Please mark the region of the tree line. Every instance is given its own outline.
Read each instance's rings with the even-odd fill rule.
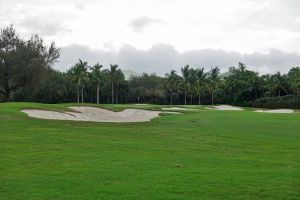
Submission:
[[[251,106],[253,101],[263,98],[269,97],[296,96],[300,96],[300,67],[291,68],[287,74],[278,73],[274,74],[260,75],[256,72],[247,69],[243,63],[239,63],[237,67],[230,67],[228,72],[221,74],[219,67],[213,67],[207,71],[201,67],[182,66],[179,72],[173,70],[163,76],[145,73],[136,76],[132,76],[126,80],[124,74],[118,65],[112,64],[106,68],[102,65],[98,63],[91,65],[81,59],[65,72],[61,72],[53,69],[52,66],[56,63],[60,54],[60,50],[53,41],[49,46],[37,35],[33,35],[28,39],[24,39],[19,36],[13,26],[9,26],[0,30],[0,102],[19,101],[29,101],[47,103],[73,102],[82,103],[86,102],[93,103],[144,103],[167,104],[191,104],[193,105],[223,103],[246,106]]]

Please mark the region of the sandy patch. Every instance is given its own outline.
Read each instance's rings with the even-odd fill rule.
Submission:
[[[243,109],[238,107],[227,105],[221,105],[217,106],[205,107],[206,109],[213,110],[221,110],[236,111],[242,111]]]
[[[133,104],[139,106],[145,106],[150,104]]]
[[[179,111],[192,110],[197,110],[195,109],[188,108],[176,107],[170,107],[166,108],[162,108],[162,110],[172,110]]]
[[[276,109],[272,110],[257,110],[253,112],[269,113],[294,113],[294,110],[288,109]]]
[[[149,121],[154,118],[159,116],[160,113],[166,113],[159,111],[155,111],[136,109],[126,109],[120,112],[116,112],[100,108],[95,107],[77,106],[68,107],[78,112],[67,112],[63,113],[59,112],[43,110],[33,109],[25,109],[21,111],[27,114],[31,117],[45,119],[64,120],[81,121],[104,122],[142,122]],[[167,112],[170,114],[176,114],[173,112]]]

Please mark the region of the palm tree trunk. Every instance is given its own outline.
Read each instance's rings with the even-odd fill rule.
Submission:
[[[212,92],[211,97],[212,103],[212,107],[214,104],[214,94],[213,93],[215,92]]]
[[[191,100],[190,104],[192,105],[193,101],[193,95],[191,93]]]
[[[79,85],[77,85],[77,103],[79,103],[79,97],[80,99],[79,95],[80,97],[79,92]]]
[[[172,106],[173,104],[173,93],[171,91],[171,101],[170,102]]]
[[[118,103],[118,84],[116,84],[116,92],[115,101],[117,105]]]
[[[99,83],[97,83],[97,104],[99,104],[99,92],[100,88]]]
[[[114,85],[112,81],[111,95],[112,93],[112,102],[111,102],[113,105],[114,101]]]
[[[199,91],[198,96],[198,105],[201,105],[201,93]]]
[[[186,89],[185,92],[185,106],[187,103],[187,98]]]
[[[9,102],[11,100],[12,92],[10,88],[8,80],[5,80],[4,83],[5,84],[4,88],[4,92],[1,93],[4,95],[4,102]]]
[[[84,96],[83,91],[83,87],[81,91],[82,99],[82,103],[84,103],[84,97],[83,94]]]

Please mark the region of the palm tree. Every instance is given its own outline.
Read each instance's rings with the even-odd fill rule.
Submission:
[[[100,88],[100,84],[102,81],[103,74],[102,73],[101,69],[103,66],[98,63],[96,64],[90,69],[92,69],[91,76],[92,74],[92,79],[96,84],[96,90],[97,100],[97,104],[99,104],[99,96]]]
[[[271,85],[269,86],[272,92],[275,96],[281,96],[282,94],[282,92],[287,94],[288,82],[286,75],[281,75],[280,72],[277,72],[277,73],[271,76]]]
[[[170,104],[173,105],[173,96],[174,92],[177,88],[178,82],[176,82],[180,79],[179,78],[175,70],[173,70],[169,73],[171,74],[167,73],[165,76],[167,79],[167,84],[166,86],[167,88],[170,92]]]
[[[214,95],[215,91],[217,88],[220,81],[220,69],[217,67],[213,68],[212,67],[208,75],[208,82],[207,86],[211,95],[211,102],[213,106],[214,104]]]
[[[81,88],[82,100],[82,104],[84,100],[83,95],[83,83],[87,78],[87,72],[88,66],[87,62],[83,62],[83,61],[79,59],[79,62],[74,65],[69,71],[69,72],[71,75],[71,80],[75,82],[76,83],[77,93],[77,103],[81,102],[80,101],[80,86]]]
[[[113,105],[114,101],[114,86],[116,85],[114,85],[116,81],[117,72],[118,68],[118,65],[113,65],[111,64],[110,66],[109,77],[111,85],[111,100],[112,100],[111,102]]]
[[[192,68],[191,67],[188,71],[188,77],[189,85],[190,99],[190,103],[192,106],[193,102],[193,97],[195,90],[196,74],[196,70],[195,70]]]
[[[190,86],[189,81],[189,74],[190,76],[189,69],[189,65],[184,66],[186,67],[181,68],[182,77],[183,79],[182,78],[182,83],[184,88],[185,104],[186,106],[187,102],[187,94],[189,90]]]
[[[102,72],[103,76],[102,81],[103,79],[103,84],[101,89],[103,92],[104,96],[108,97],[107,98],[107,102],[109,105],[110,101],[110,95],[109,95],[111,91],[110,76],[110,70],[108,69],[103,69]]]
[[[115,78],[115,84],[116,86],[115,91],[116,95],[115,102],[118,103],[118,91],[120,84],[121,84],[125,81],[125,77],[121,69],[119,69],[116,71]]]
[[[299,95],[300,93],[300,69],[299,67],[295,67],[291,69],[288,74],[288,78],[291,86],[291,88],[294,94]]]
[[[196,89],[198,96],[198,105],[202,104],[201,103],[201,91],[206,78],[206,74],[207,75],[204,71],[204,68],[197,68],[195,74],[196,72]]]

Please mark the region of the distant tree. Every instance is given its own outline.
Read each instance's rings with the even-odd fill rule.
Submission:
[[[290,84],[292,90],[294,94],[299,95],[300,95],[300,69],[299,67],[295,67],[291,69],[288,73],[288,77]]]
[[[187,93],[189,92],[190,88],[190,80],[189,82],[190,76],[189,65],[184,66],[186,67],[181,68],[182,78],[182,85],[184,89],[183,88],[184,92],[184,102],[186,106],[187,103]]]
[[[204,72],[204,68],[197,68],[195,72],[196,78],[196,91],[198,95],[198,105],[202,104],[201,103],[201,92],[203,88],[207,74]]]
[[[103,74],[101,70],[101,69],[103,66],[98,63],[96,64],[91,68],[92,70],[91,72],[92,80],[96,85],[96,93],[97,99],[96,103],[99,104],[99,101],[100,85],[103,80],[102,81],[103,77]]]
[[[104,69],[102,70],[103,76],[103,84],[101,90],[102,92],[101,93],[103,94],[103,98],[105,99],[108,104],[112,102],[110,102],[111,100],[111,82],[110,73],[110,69]]]
[[[129,93],[132,98],[136,101],[146,103],[162,103],[164,98],[166,97],[165,82],[164,78],[158,76],[154,74],[150,74],[144,73],[142,75],[138,76],[134,76],[130,78],[129,83]]]
[[[89,101],[94,102],[120,103],[129,102],[166,104],[183,103],[186,105],[189,97],[191,104],[195,104],[198,97],[198,104],[205,103],[211,100],[212,105],[216,102],[233,104],[243,106],[250,106],[258,99],[264,98],[260,101],[265,101],[265,99],[273,99],[285,105],[290,104],[296,104],[297,98],[292,95],[300,95],[300,67],[291,68],[287,75],[280,73],[260,75],[256,72],[249,70],[244,63],[239,63],[238,67],[230,67],[228,72],[220,75],[220,71],[218,67],[212,69],[206,74],[203,68],[192,68],[188,65],[181,68],[181,74],[177,75],[175,69],[163,77],[152,74],[145,74],[132,76],[129,80],[125,80],[124,74],[118,67],[118,65],[112,65],[107,69],[102,69],[103,67],[97,63],[94,67],[89,67],[87,62],[80,60],[65,73],[54,70],[52,67],[59,57],[60,51],[53,42],[48,45],[37,35],[33,35],[27,39],[21,38],[12,25],[0,30],[0,102],[13,101],[29,101],[49,103],[72,102],[77,95],[77,102]],[[296,105],[289,105],[286,107],[293,107]],[[285,102],[288,98],[289,103]]]
[[[280,96],[288,94],[289,86],[288,79],[286,75],[281,75],[281,73],[279,72],[275,73],[277,74],[271,75],[269,85],[269,89],[272,95],[276,96]]]
[[[13,26],[12,25],[0,30],[0,92],[4,97],[4,101],[9,101],[14,99],[14,95],[17,91],[22,97],[22,101],[28,101],[35,93],[41,80],[42,74],[47,72],[47,69],[56,62],[59,57],[60,50],[56,47],[53,41],[48,47],[38,35],[33,35],[27,40],[20,38]]]
[[[38,87],[37,91],[33,97],[33,101],[37,102],[48,103],[62,103],[69,102],[68,95],[68,80],[65,73],[60,72],[51,68],[50,67],[47,71],[46,76],[43,76],[43,78],[41,82]]]
[[[87,74],[88,64],[87,62],[83,62],[80,58],[78,63],[76,63],[73,67],[72,66],[68,72],[71,76],[71,81],[75,82],[76,83],[77,93],[77,103],[81,102],[80,101],[80,87],[81,89],[81,100],[82,104],[84,101],[84,97],[83,90],[84,86],[83,85],[84,83],[87,79]]]
[[[261,81],[259,78],[258,73],[251,71],[247,70],[245,65],[243,63],[239,63],[239,67],[237,68],[233,67],[229,68],[229,75],[225,77],[224,76],[225,83],[224,81],[223,93],[224,95],[223,99],[230,103],[235,104],[241,104],[246,105],[250,102],[257,98],[261,95],[262,88],[260,87],[261,83]]]
[[[117,102],[122,103],[123,103],[127,102],[129,95],[128,96],[129,92],[129,86],[128,81],[124,80],[125,81],[121,81],[118,86],[119,101]]]
[[[116,95],[115,102],[118,103],[118,98],[119,96],[118,97],[119,92],[121,93],[122,91],[118,91],[122,89],[122,87],[120,87],[125,81],[125,77],[121,69],[119,69],[116,71],[115,78],[115,85],[116,87],[115,91]]]
[[[114,99],[114,92],[115,84],[117,80],[118,72],[118,65],[112,65],[111,63],[110,68],[109,76],[111,87],[111,103],[113,104],[115,102]]]
[[[165,77],[167,79],[167,83],[166,86],[168,91],[169,89],[170,95],[170,104],[173,105],[173,96],[175,92],[176,91],[177,91],[179,86],[180,80],[180,76],[178,76],[175,70],[170,71],[172,72],[166,74]]]
[[[190,103],[192,106],[193,102],[193,97],[196,92],[196,89],[197,85],[196,87],[197,75],[196,70],[192,68],[189,68],[188,73],[189,90],[190,96]]]
[[[214,105],[214,99],[215,91],[217,88],[220,82],[220,69],[217,67],[213,68],[211,68],[210,72],[208,74],[208,82],[207,86],[209,91],[211,95],[211,104]]]

